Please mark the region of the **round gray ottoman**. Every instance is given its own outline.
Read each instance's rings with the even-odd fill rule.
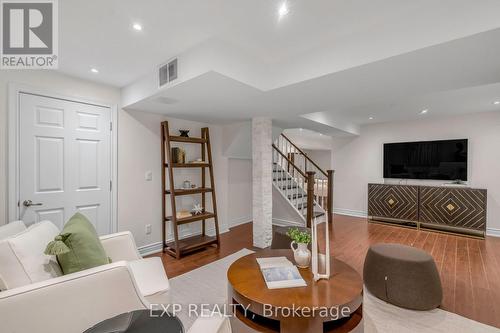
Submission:
[[[442,287],[438,271],[432,256],[424,251],[413,247],[397,244],[377,244],[370,247],[365,258],[363,276],[365,286],[373,295],[380,299],[400,307],[416,310],[428,310],[436,308],[441,304],[442,298]]]

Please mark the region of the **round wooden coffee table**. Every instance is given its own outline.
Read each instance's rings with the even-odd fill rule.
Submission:
[[[293,262],[293,253],[289,250],[266,250],[240,258],[229,267],[228,274],[229,304],[235,305],[234,310],[236,317],[243,323],[259,332],[295,332],[300,333],[339,332],[363,332],[362,310],[363,284],[361,277],[354,269],[342,261],[333,259],[331,264],[332,276],[329,280],[322,280],[314,282],[310,269],[299,269],[300,273],[306,282],[308,287],[303,287],[279,289],[268,289],[257,262],[255,258],[284,256]]]

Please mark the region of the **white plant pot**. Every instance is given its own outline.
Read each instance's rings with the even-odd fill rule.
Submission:
[[[293,240],[290,246],[294,254],[294,259],[296,263],[299,268],[308,268],[311,260],[311,251],[307,248],[307,244],[305,243],[297,243]],[[295,249],[294,245],[295,243],[296,247]]]

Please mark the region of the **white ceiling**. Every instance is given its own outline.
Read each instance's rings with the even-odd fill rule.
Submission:
[[[359,126],[369,123],[418,118],[420,109],[429,109],[428,117],[484,111],[500,110],[492,101],[500,99],[500,63],[498,57],[500,46],[500,1],[496,0],[369,0],[287,0],[291,13],[278,21],[277,10],[284,0],[159,0],[137,1],[127,0],[87,1],[65,0],[60,2],[60,70],[69,74],[122,87],[125,108],[167,114],[180,118],[211,122],[229,122],[249,119],[255,116],[270,116],[283,128],[303,127],[331,135],[359,134]],[[179,56],[179,79],[173,84],[158,90],[156,80],[156,66],[175,56]],[[143,25],[143,31],[134,31],[131,27],[134,21]],[[99,74],[90,73],[91,66],[100,70]]]
[[[174,117],[212,122],[230,122],[249,119],[254,116],[271,116],[282,128],[299,127],[309,128],[326,134],[335,135],[348,133],[358,134],[360,125],[375,122],[383,122],[408,119],[419,119],[421,109],[429,109],[428,117],[442,116],[466,113],[500,110],[500,106],[493,105],[493,101],[500,98],[500,63],[497,58],[500,53],[500,29],[498,29],[419,50],[362,66],[289,85],[279,88],[265,91],[213,71],[207,72],[163,90],[130,106],[134,109],[168,114]]]
[[[332,150],[332,139],[330,136],[324,135],[315,131],[310,130],[302,128],[292,128],[284,130],[284,134],[295,144],[302,149],[321,150]]]
[[[235,45],[266,64],[287,63],[293,68],[298,69],[297,61],[308,57],[315,60],[308,66],[314,66],[322,62],[322,57],[328,54],[328,63],[332,66],[353,66],[368,61],[378,52],[384,57],[465,36],[499,27],[500,2],[496,0],[368,0],[288,0],[290,14],[278,21],[277,10],[283,0],[150,0],[146,1],[128,0],[59,0],[60,32],[60,70],[66,73],[122,87],[132,82],[172,57],[210,38],[216,38]],[[142,24],[143,30],[139,32],[132,29],[133,21]],[[88,71],[93,66],[101,72],[96,75]],[[288,70],[282,76],[292,73]]]

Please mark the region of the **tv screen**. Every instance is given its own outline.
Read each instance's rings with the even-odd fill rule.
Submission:
[[[392,143],[384,144],[384,178],[415,179],[452,180],[456,180],[467,181],[468,139],[459,139],[457,140],[427,141],[421,142]]]

